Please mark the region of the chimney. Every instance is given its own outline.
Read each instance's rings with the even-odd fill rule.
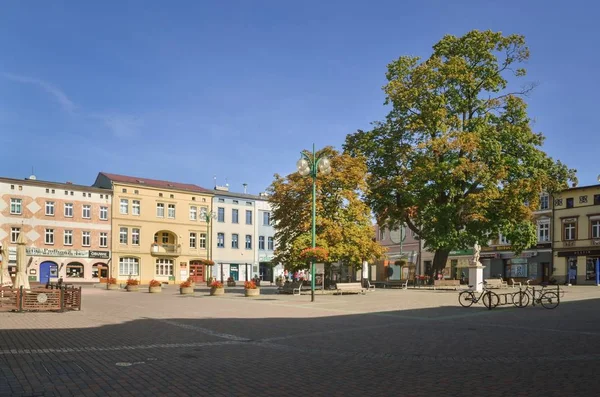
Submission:
[[[247,192],[247,188],[248,184],[247,183],[243,183],[243,193],[246,194]]]

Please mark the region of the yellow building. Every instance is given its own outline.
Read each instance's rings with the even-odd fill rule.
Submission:
[[[569,282],[573,284],[595,284],[596,277],[595,272],[595,262],[600,256],[600,185],[569,188],[554,197],[554,240],[553,244],[554,252],[553,275],[559,283]]]
[[[138,279],[143,285],[153,279],[163,282],[178,283],[191,276],[198,282],[205,280],[208,268],[200,261],[209,258],[208,230],[206,214],[211,213],[211,192],[196,185],[111,174],[100,172],[93,186],[112,190],[113,207],[112,226],[112,261],[109,267],[110,276],[124,283],[128,278]]]

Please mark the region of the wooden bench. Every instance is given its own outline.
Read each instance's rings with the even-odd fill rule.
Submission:
[[[486,279],[485,282],[486,287],[491,289],[496,288],[507,288],[508,286],[507,282],[503,280],[500,278],[493,278],[491,279]]]
[[[450,279],[448,280],[442,279],[440,280],[434,280],[433,290],[434,289],[435,290],[438,288],[443,287],[447,287],[454,288],[456,291],[460,286],[460,280],[454,280]]]
[[[283,294],[291,294],[295,295],[297,290],[298,295],[300,293],[302,282],[298,281],[294,281],[296,282],[290,282],[286,283],[281,287],[278,289],[278,293]]]
[[[357,283],[337,283],[336,286],[336,292],[342,295],[343,295],[344,292],[349,293],[359,293],[364,294],[366,293],[360,282],[355,282]]]

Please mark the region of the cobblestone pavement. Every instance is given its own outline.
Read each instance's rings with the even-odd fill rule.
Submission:
[[[561,305],[557,309],[501,307],[488,312],[481,305],[466,309],[459,306],[456,292],[421,290],[377,290],[366,295],[318,296],[313,304],[308,296],[277,296],[272,288],[263,288],[259,298],[244,298],[242,288],[228,289],[224,297],[209,297],[207,289],[198,288],[194,297],[180,296],[174,287],[164,289],[161,294],[131,293],[87,287],[83,291],[83,311],[67,313],[0,313],[0,396],[128,396],[132,395],[215,396],[299,395],[322,396],[430,396],[436,394],[443,396],[597,396],[600,359],[600,289],[595,287],[572,287],[567,289]]]

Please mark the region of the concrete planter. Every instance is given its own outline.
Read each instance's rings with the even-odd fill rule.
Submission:
[[[162,291],[162,287],[160,286],[156,286],[158,287],[149,287],[149,293],[160,293]]]
[[[259,296],[260,294],[260,288],[255,288],[257,289],[245,289],[245,295],[246,297],[250,297]]]
[[[117,284],[107,284],[107,289],[110,290],[119,290],[119,285]]]
[[[126,288],[128,292],[138,292],[139,290],[139,285],[127,285]]]
[[[190,295],[194,293],[194,288],[192,287],[180,287],[180,294],[185,295]]]
[[[212,287],[210,291],[210,295],[213,296],[215,296],[224,295],[225,291],[225,289],[223,288],[218,288]]]

